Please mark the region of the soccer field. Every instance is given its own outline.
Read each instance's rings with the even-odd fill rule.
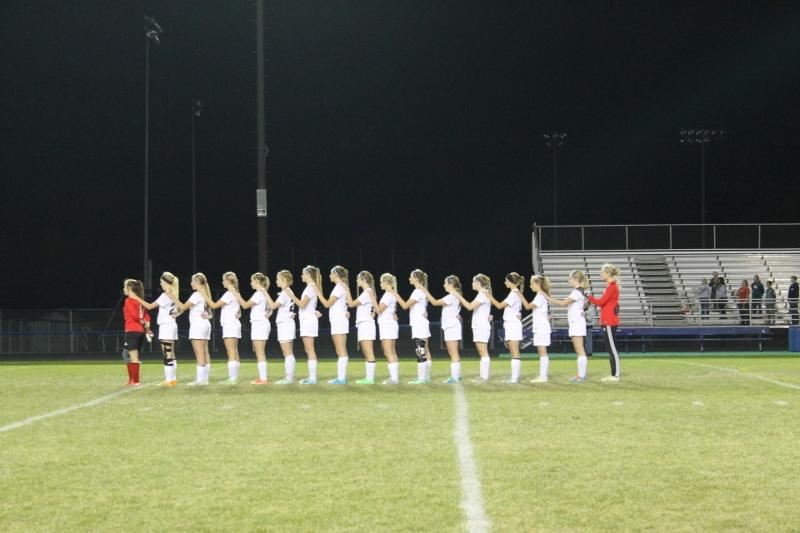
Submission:
[[[226,386],[158,388],[161,366],[151,362],[142,368],[144,387],[124,390],[125,370],[121,364],[77,363],[0,363],[0,530],[119,531],[157,530],[388,531],[671,530],[798,530],[800,512],[800,358],[623,358],[623,382],[599,383],[609,370],[606,359],[596,356],[589,362],[589,381],[578,385],[565,382],[574,372],[574,359],[553,360],[549,384],[503,385],[499,380],[508,372],[508,361],[493,361],[493,384],[475,385],[468,382],[477,371],[477,360],[464,362],[464,385],[392,386]],[[436,383],[447,377],[447,363],[440,358],[433,370]],[[212,381],[224,379],[225,363],[214,363]],[[193,366],[185,358],[178,370],[184,378],[193,374]],[[334,375],[334,362],[320,364],[320,377]],[[242,377],[255,376],[255,363],[242,363]],[[522,371],[532,377],[537,363],[525,360]],[[401,376],[412,377],[414,363],[401,366]],[[275,360],[269,364],[272,378],[283,371]],[[351,379],[364,368],[351,363]]]

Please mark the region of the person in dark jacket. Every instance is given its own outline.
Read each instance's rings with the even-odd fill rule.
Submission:
[[[751,286],[751,308],[753,316],[762,315],[762,301],[765,290],[759,276],[755,274]]]
[[[798,325],[800,322],[800,317],[798,314],[798,300],[800,297],[800,287],[798,284],[797,276],[791,276],[791,283],[788,290],[787,296],[790,316],[792,325]]]
[[[776,292],[773,286],[773,281],[767,281],[767,286],[764,300],[766,312],[766,325],[775,325],[776,305]]]

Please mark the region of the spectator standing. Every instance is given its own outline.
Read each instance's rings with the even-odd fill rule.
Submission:
[[[696,289],[696,297],[699,304],[700,314],[701,321],[704,316],[709,314],[709,307],[712,290],[707,279],[703,277],[700,284]]]
[[[751,307],[753,316],[760,315],[762,314],[762,302],[765,291],[764,286],[758,275],[754,275],[751,287]]]
[[[740,287],[737,292],[737,306],[739,310],[740,321],[740,325],[749,325],[750,320],[749,305],[750,289],[747,280],[742,280]]]
[[[764,300],[766,311],[766,325],[774,325],[775,323],[776,297],[776,293],[773,287],[773,281],[767,281],[767,286]]]
[[[791,276],[791,283],[789,287],[787,296],[790,316],[791,321],[791,325],[798,325],[800,322],[798,312],[798,300],[800,297],[800,286],[798,286],[798,281],[797,276]]]

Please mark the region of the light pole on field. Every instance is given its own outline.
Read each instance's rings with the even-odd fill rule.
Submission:
[[[543,134],[543,138],[546,146],[552,150],[553,162],[553,214],[554,236],[554,245],[557,249],[558,239],[557,240],[558,233],[557,225],[558,223],[558,207],[557,182],[558,160],[557,156],[559,148],[564,146],[567,133],[562,131],[554,131]]]
[[[714,142],[723,140],[725,135],[725,131],[721,129],[691,129],[689,130],[680,130],[680,142],[684,144],[700,145],[701,167],[701,202],[700,209],[701,211],[702,245],[704,249],[706,245],[705,227],[706,221],[706,145]]]
[[[145,48],[145,116],[144,171],[144,241],[143,245],[144,251],[143,280],[145,291],[151,288],[152,268],[149,256],[149,124],[150,120],[149,105],[150,79],[150,46],[151,42],[156,45],[160,45],[160,36],[165,32],[153,17],[145,15],[144,20]]]
[[[192,99],[191,132],[192,162],[192,271],[197,273],[197,194],[196,159],[196,120],[202,115],[202,104],[200,100]]]

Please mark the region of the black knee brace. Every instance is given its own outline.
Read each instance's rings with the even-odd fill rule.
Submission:
[[[164,356],[167,357],[172,353],[172,344],[166,341],[162,341],[160,342]]]
[[[419,362],[422,363],[427,361],[425,350],[425,341],[421,339],[416,339],[416,337],[413,341],[415,345],[415,351]]]
[[[163,362],[165,366],[173,366],[175,362],[175,360],[174,358],[170,358],[164,357]]]

